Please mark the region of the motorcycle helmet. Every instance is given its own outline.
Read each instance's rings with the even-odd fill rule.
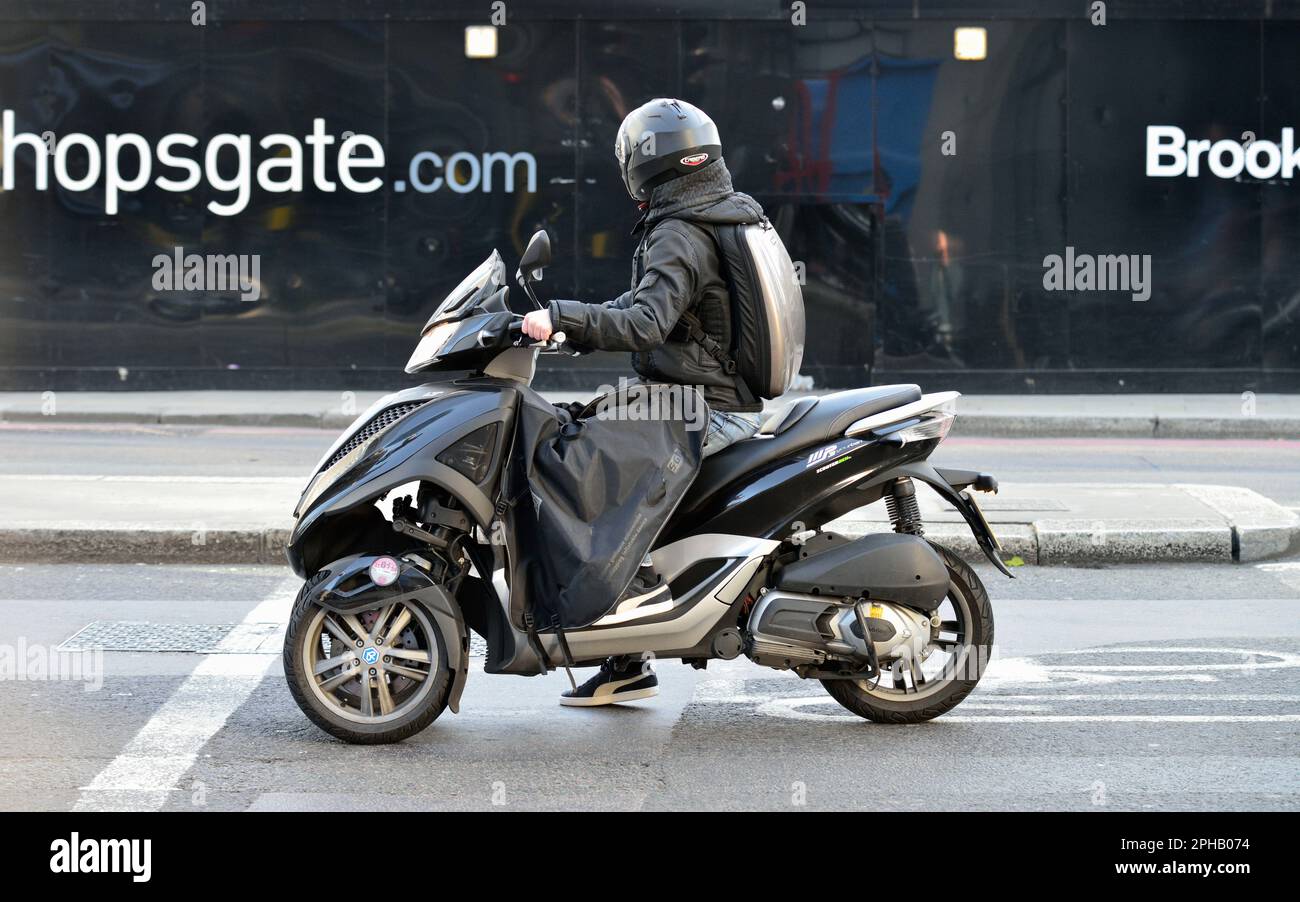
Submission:
[[[721,142],[717,127],[708,115],[690,103],[670,98],[658,98],[647,103],[628,114],[620,126],[615,143],[615,153],[627,191],[634,200],[646,201],[655,186],[699,170],[721,158]]]

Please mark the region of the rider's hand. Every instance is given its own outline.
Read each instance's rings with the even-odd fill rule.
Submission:
[[[538,310],[527,313],[522,321],[522,332],[529,337],[538,341],[544,341],[550,338],[553,332],[553,327],[548,310]]]

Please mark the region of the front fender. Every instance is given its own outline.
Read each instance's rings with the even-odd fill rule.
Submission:
[[[515,400],[514,395],[493,386],[474,389],[458,386],[406,416],[380,434],[366,454],[337,477],[325,468],[315,478],[332,477],[326,488],[299,510],[294,540],[300,537],[318,519],[372,499],[391,487],[428,477],[458,489],[457,494],[465,494],[475,514],[490,515],[491,505],[483,491],[451,468],[437,461],[436,455],[482,425],[508,420]]]
[[[479,526],[487,528],[493,517],[494,474],[484,485],[478,485],[437,459],[439,454],[470,433],[490,423],[501,423],[493,472],[499,470],[517,399],[516,389],[491,383],[457,384],[380,434],[366,454],[340,474],[319,468],[303,497],[307,499],[316,480],[329,479],[324,488],[303,502],[285,552],[294,571],[305,578],[315,567],[348,549],[333,542],[313,540],[315,533],[328,538],[333,524],[349,529],[367,526],[366,533],[385,532],[349,519],[349,515],[398,487],[413,482],[437,483],[455,497]],[[333,549],[327,556],[320,554],[320,548]]]
[[[469,652],[469,636],[464,617],[457,602],[418,565],[398,557],[399,571],[397,579],[389,586],[379,586],[369,577],[370,566],[381,554],[359,554],[340,559],[322,568],[330,574],[313,587],[306,597],[309,602],[339,613],[348,613],[398,601],[416,600],[428,611],[442,637],[452,678],[448,704],[453,713],[458,713],[460,699],[467,676]]]

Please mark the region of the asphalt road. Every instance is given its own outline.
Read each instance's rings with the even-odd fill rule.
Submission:
[[[0,662],[56,663],[68,679],[0,679],[0,809],[102,808],[391,810],[508,808],[729,809],[1285,809],[1300,809],[1300,561],[1251,566],[1179,565],[1093,569],[1023,568],[1014,582],[981,567],[995,603],[997,641],[994,663],[978,691],[950,714],[928,725],[900,729],[861,722],[833,703],[819,686],[738,660],[699,671],[674,663],[660,663],[661,697],[612,709],[564,709],[555,702],[566,678],[490,676],[472,669],[459,716],[446,712],[430,729],[397,747],[349,747],[316,730],[297,710],[284,685],[274,630],[296,585],[281,568],[0,566]],[[73,660],[52,650],[93,622],[133,622],[138,642],[197,631],[230,653],[106,652],[78,676]]]
[[[0,720],[0,808],[392,809],[447,808],[808,808],[1291,809],[1300,807],[1300,617],[1300,560],[1255,566],[1174,565],[1093,569],[1023,568],[1014,583],[982,567],[995,603],[998,641],[994,665],[979,690],[953,713],[928,726],[900,729],[860,723],[815,685],[738,660],[699,671],[674,663],[661,663],[662,696],[618,709],[572,710],[556,705],[565,677],[519,678],[471,673],[460,715],[446,713],[430,730],[397,747],[352,749],[322,734],[297,711],[284,686],[274,632],[297,585],[281,568],[0,566]],[[318,429],[0,423],[0,474],[302,476],[335,437]],[[1245,486],[1300,509],[1299,441],[953,438],[935,456],[942,465],[980,467],[1009,482],[1200,482]],[[149,639],[225,637],[227,654],[109,651],[100,657],[56,653],[56,647],[93,622]],[[42,679],[42,664],[61,666],[71,678]]]
[[[0,474],[97,475],[184,475],[305,477],[334,440],[336,432],[311,429],[240,427],[181,427],[121,424],[0,423]],[[976,468],[991,472],[1004,482],[1189,482],[1245,486],[1288,507],[1300,508],[1300,440],[1048,439],[954,438],[942,444],[932,459],[940,465]]]

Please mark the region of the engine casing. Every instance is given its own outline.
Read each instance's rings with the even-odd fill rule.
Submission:
[[[772,589],[764,593],[755,605],[748,621],[749,643],[747,651],[753,662],[779,669],[821,664],[829,658],[866,662],[869,656],[865,640],[861,635],[854,604],[842,600]],[[922,660],[928,655],[932,629],[929,615],[889,602],[871,602],[873,616],[866,619],[877,660],[883,664],[897,659]]]

